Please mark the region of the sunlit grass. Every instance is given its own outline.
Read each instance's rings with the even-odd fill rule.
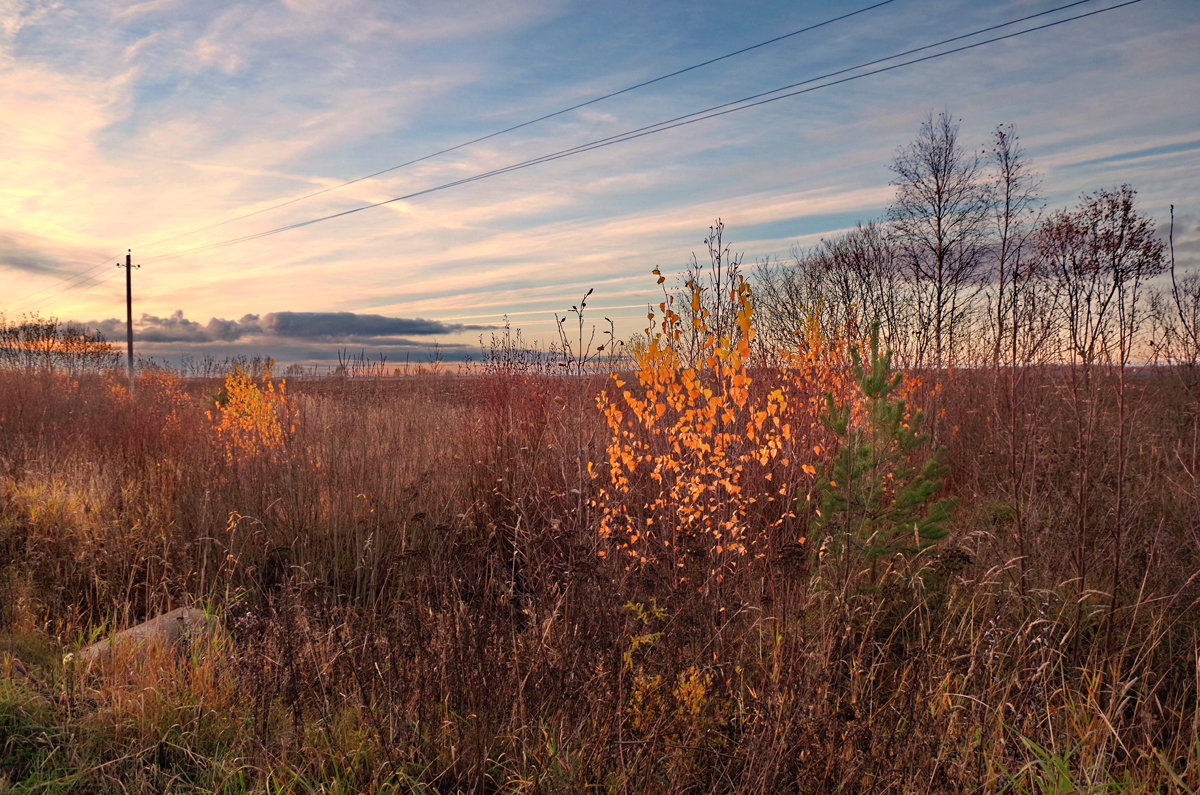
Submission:
[[[0,787],[22,792],[710,791],[1183,792],[1200,787],[1197,589],[1193,523],[1197,494],[1177,428],[1195,413],[1195,392],[1172,376],[1145,378],[1143,410],[1131,419],[1128,470],[1138,495],[1118,610],[1102,591],[1080,593],[1066,563],[1077,539],[1061,422],[1070,409],[1052,371],[1029,376],[1042,426],[1033,442],[1039,469],[1023,499],[1036,554],[1019,563],[995,417],[1000,395],[987,371],[952,373],[937,396],[948,435],[946,493],[960,499],[944,540],[876,554],[845,539],[813,538],[820,494],[841,442],[821,419],[829,391],[860,422],[869,421],[849,350],[862,341],[832,339],[813,321],[789,349],[767,349],[754,337],[752,293],[733,279],[721,321],[698,289],[682,309],[665,296],[632,368],[604,376],[498,364],[473,375],[296,382],[234,372],[222,381],[185,380],[166,372],[145,373],[132,396],[117,378],[0,372]],[[224,628],[183,648],[127,648],[91,666],[62,658],[103,634],[181,605],[203,605]],[[1087,551],[1098,570],[1113,556],[1098,533]],[[906,377],[903,396],[918,409],[930,390]],[[918,464],[932,451],[906,451]]]

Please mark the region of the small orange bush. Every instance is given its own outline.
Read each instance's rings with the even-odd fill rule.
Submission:
[[[226,378],[222,392],[216,403],[215,411],[208,412],[208,417],[216,422],[216,440],[227,461],[281,457],[287,440],[294,432],[294,405],[286,394],[286,382],[273,383],[270,369],[257,381],[242,366],[237,366]]]
[[[657,315],[651,311],[645,343],[634,347],[636,384],[614,374],[611,391],[605,390],[597,400],[609,427],[607,482],[599,491],[600,532],[630,564],[669,563],[682,584],[687,559],[706,558],[718,582],[722,571],[746,555],[765,555],[770,529],[783,528],[783,543],[804,541],[792,506],[797,487],[808,493],[827,434],[817,418],[825,391],[849,392],[846,344],[825,340],[812,323],[794,351],[771,352],[774,365],[756,384],[753,313],[751,288],[738,274],[730,284],[727,297],[735,320],[723,334],[716,329],[697,282],[689,280],[687,318],[675,311],[673,297],[665,294]],[[686,357],[682,349],[694,345],[695,354]]]

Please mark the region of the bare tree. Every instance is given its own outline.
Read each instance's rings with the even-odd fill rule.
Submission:
[[[994,257],[993,294],[990,316],[993,338],[993,365],[999,367],[1004,357],[1011,368],[1030,360],[1045,341],[1051,327],[1027,313],[1038,304],[1033,293],[1041,286],[1032,243],[1039,212],[1038,179],[1031,169],[1012,124],[999,126],[995,129],[989,154],[994,173],[992,224],[995,228],[992,249]]]
[[[755,264],[753,273],[755,292],[755,321],[758,341],[763,345],[773,348],[789,348],[794,343],[797,334],[804,326],[812,310],[812,291],[802,267],[803,255],[798,249],[793,249],[791,261],[767,257]]]
[[[1174,250],[1174,206],[1172,204],[1168,240],[1170,248],[1170,289],[1156,293],[1152,301],[1152,311],[1155,327],[1153,348],[1156,356],[1161,354],[1168,363],[1179,366],[1189,379],[1193,379],[1200,363],[1200,273],[1193,271],[1180,276],[1177,272]]]
[[[75,376],[84,372],[103,372],[115,366],[118,360],[116,351],[99,332],[90,331],[69,323],[65,324],[54,318],[44,318],[37,315],[29,315],[11,323],[0,315],[0,368],[27,370],[60,370]]]
[[[1130,406],[1127,385],[1129,366],[1137,346],[1142,318],[1143,290],[1148,279],[1165,271],[1164,248],[1150,220],[1135,211],[1135,192],[1128,184],[1114,190],[1102,190],[1083,197],[1076,210],[1053,213],[1042,226],[1039,252],[1058,282],[1057,311],[1064,330],[1070,377],[1070,397],[1075,418],[1077,474],[1076,479],[1076,562],[1080,595],[1088,588],[1088,549],[1090,530],[1107,523],[1111,530],[1113,556],[1110,600],[1114,614],[1118,605],[1127,496],[1124,488]],[[1092,516],[1094,441],[1100,425],[1095,377],[1098,366],[1111,373],[1116,392],[1117,413],[1114,504],[1106,516]]]
[[[1026,594],[1028,547],[1028,498],[1035,475],[1035,439],[1040,430],[1029,408],[1028,380],[1031,365],[1039,360],[1054,330],[1050,284],[1035,257],[1033,240],[1039,212],[1038,181],[1031,169],[1012,125],[1000,125],[995,128],[988,156],[993,170],[991,268],[986,321],[991,327],[991,359],[997,381],[996,393],[1005,393],[1005,404],[997,403],[997,422],[1007,439],[1008,493],[1013,515],[1013,535],[1017,549],[1020,593]]]
[[[979,155],[965,150],[959,141],[959,124],[943,111],[936,119],[931,116],[922,125],[916,140],[897,151],[891,167],[897,193],[887,213],[910,269],[920,329],[927,330],[919,346],[919,355],[937,368],[953,362],[957,326],[980,291],[983,250],[990,206],[989,193]],[[927,357],[932,345],[932,358]]]
[[[700,360],[704,346],[704,334],[711,333],[718,339],[734,340],[738,333],[737,323],[738,301],[737,292],[742,270],[742,254],[734,251],[724,241],[724,223],[719,217],[710,227],[704,241],[708,256],[708,264],[701,264],[694,252],[680,283],[673,292],[664,289],[664,301],[659,308],[664,312],[671,306],[682,316],[684,336],[676,344],[678,353],[691,365]],[[666,279],[656,270],[661,285]]]
[[[1193,272],[1180,276],[1173,274],[1173,281],[1169,288],[1154,293],[1151,298],[1151,314],[1154,325],[1152,348],[1156,360],[1175,366],[1182,377],[1193,378],[1200,367],[1200,337],[1196,334],[1200,325],[1200,273]]]
[[[873,221],[836,237],[822,240],[818,247],[805,251],[793,249],[790,262],[760,262],[757,273],[760,314],[760,331],[767,343],[790,345],[799,331],[814,317],[826,338],[867,339],[874,321],[879,320],[884,344],[895,353],[897,362],[907,363],[911,345],[911,316],[901,259],[883,227]]]
[[[1128,184],[1114,190],[1102,190],[1084,197],[1076,210],[1053,213],[1042,226],[1039,253],[1060,285],[1058,309],[1065,330],[1068,360],[1086,377],[1096,364],[1127,365],[1134,351],[1141,322],[1142,294],[1147,279],[1165,271],[1164,244],[1157,238],[1151,221],[1137,213],[1134,207],[1135,192]]]

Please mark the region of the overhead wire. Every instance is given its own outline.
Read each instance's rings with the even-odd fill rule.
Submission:
[[[153,246],[219,227],[288,206],[377,177],[525,128],[604,101],[788,39],[873,10],[892,3],[897,0],[881,0],[872,4],[706,60],[572,105],[442,149],[404,162],[297,197],[211,224],[141,244],[142,248]]]
[[[388,199],[242,236],[151,257],[146,262],[162,262],[197,253],[228,247],[347,216],[386,205],[408,200],[628,141],[838,85],[1010,39],[1136,4],[1143,0],[1130,0],[1111,6],[1049,22],[1043,24],[855,74],[848,73],[1007,27],[1090,2],[1095,0],[1077,0],[1067,4],[866,62],[674,118],[484,172]],[[829,78],[846,75],[835,80]]]
[[[882,0],[868,5],[821,21],[623,88],[606,93],[561,109],[428,154],[390,167],[297,197],[214,223],[141,244],[139,248],[150,247],[209,230],[285,207],[437,157],[601,102],[794,37],[873,10],[892,3],[897,0]],[[27,302],[37,298],[36,307],[107,280],[92,275],[107,263],[107,259],[103,262],[72,278],[68,284],[53,285],[38,290],[21,300]]]
[[[1074,2],[873,60],[681,116],[516,163],[393,198],[235,238],[181,250],[150,258],[145,262],[161,262],[205,251],[231,246],[418,197],[643,137],[796,96],[954,54],[1137,4],[1142,0],[1130,0],[1111,6],[1049,22],[1025,29],[834,80],[830,78],[1014,25],[1094,1],[1076,0]],[[89,286],[87,275],[103,266],[97,266],[81,276],[79,284],[60,291],[63,295]],[[810,85],[824,79],[828,82]]]
[[[110,263],[115,261],[116,257],[106,257],[101,262],[80,273],[67,278],[66,284],[60,283],[53,284],[36,290],[25,296],[20,300],[31,310],[39,309],[51,300],[57,300],[65,296],[82,289],[86,289],[107,280],[97,273]]]

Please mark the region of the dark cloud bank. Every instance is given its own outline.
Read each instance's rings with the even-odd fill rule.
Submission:
[[[402,318],[346,312],[276,312],[260,315],[248,314],[237,320],[213,318],[203,323],[186,318],[181,310],[167,317],[144,314],[134,324],[135,340],[148,354],[170,358],[198,353],[213,354],[217,356],[259,354],[285,361],[326,361],[337,357],[339,350],[349,347],[361,348],[366,356],[384,354],[392,358],[423,354],[433,348],[435,335],[488,330],[493,326],[449,323],[424,318]],[[110,341],[121,342],[126,336],[124,320],[112,318],[79,325],[100,332]],[[474,347],[458,344],[439,344],[439,349],[451,359],[462,359]]]
[[[253,337],[276,338],[284,340],[353,344],[392,341],[399,337],[425,336],[487,330],[490,326],[450,323],[420,318],[397,318],[378,315],[343,312],[277,312],[260,315],[248,314],[237,320],[212,318],[206,323],[189,320],[179,310],[166,318],[143,314],[134,325],[136,337],[143,342],[164,343],[205,343],[234,342]],[[125,321],[113,318],[83,324],[115,340],[125,336]]]

